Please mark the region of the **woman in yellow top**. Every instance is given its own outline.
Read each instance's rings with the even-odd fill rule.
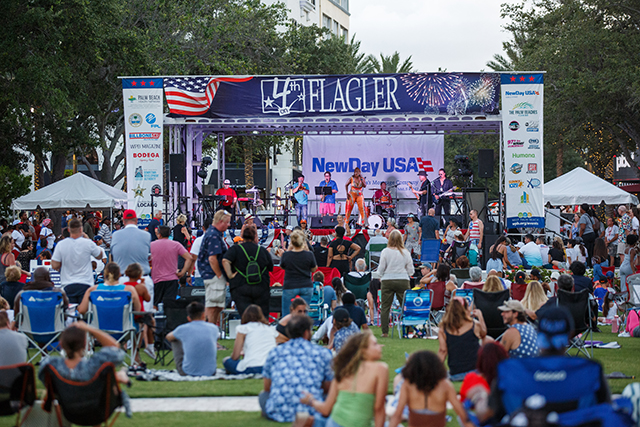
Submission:
[[[347,199],[345,220],[348,222],[354,207],[357,203],[363,225],[367,224],[367,218],[364,206],[364,200],[363,191],[366,186],[365,178],[361,174],[360,168],[356,167],[354,170],[354,174],[350,177],[345,186],[347,191]],[[351,185],[351,189],[349,189],[349,185]]]
[[[386,363],[380,361],[382,354],[382,347],[371,332],[366,331],[351,336],[333,360],[335,377],[331,384],[326,400],[322,402],[314,399],[312,395],[307,392],[301,399],[301,403],[311,406],[324,416],[330,416],[325,427],[370,427],[372,418],[375,422],[375,427],[383,427],[385,420],[384,404],[388,383],[388,367]]]

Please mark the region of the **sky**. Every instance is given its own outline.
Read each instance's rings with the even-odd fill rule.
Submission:
[[[433,72],[441,68],[451,72],[467,72],[489,70],[486,64],[496,53],[503,54],[502,42],[510,40],[510,35],[502,28],[506,21],[500,18],[500,5],[509,1],[503,0],[350,0],[350,37],[355,34],[357,40],[361,40],[361,52],[378,55],[382,53],[389,56],[396,51],[400,52],[401,64],[410,54],[414,65],[414,71]]]

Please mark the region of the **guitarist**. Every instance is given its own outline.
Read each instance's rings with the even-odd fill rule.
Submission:
[[[419,180],[421,181],[421,185],[419,190],[415,190],[411,185],[411,191],[415,194],[418,199],[419,212],[420,216],[425,216],[429,207],[431,206],[432,201],[431,184],[427,177],[426,171],[422,170],[418,174]]]
[[[435,200],[435,210],[436,214],[440,219],[441,224],[446,224],[448,218],[450,214],[451,200],[450,196],[444,196],[441,194],[453,191],[453,183],[446,176],[446,171],[442,168],[438,172],[439,178],[435,180],[432,184],[433,195]],[[442,210],[444,210],[444,223],[442,217]]]

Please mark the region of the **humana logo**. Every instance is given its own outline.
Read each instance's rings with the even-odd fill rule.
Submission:
[[[512,153],[512,158],[535,158],[535,154],[531,153]]]

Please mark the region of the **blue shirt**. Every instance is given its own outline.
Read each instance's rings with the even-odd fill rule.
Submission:
[[[224,270],[222,267],[222,259],[227,249],[223,239],[223,233],[218,230],[214,227],[210,226],[204,235],[197,261],[198,270],[203,280],[209,280],[215,277],[216,275],[209,262],[209,256],[217,256],[218,262],[224,276]]]
[[[322,203],[335,204],[335,193],[333,193],[333,190],[339,191],[336,183],[334,180],[330,180],[328,183],[324,180],[320,182],[319,186],[322,187],[328,186],[332,188],[332,194],[330,195],[325,196],[324,202]]]
[[[298,203],[302,205],[307,205],[308,201],[308,195],[305,191],[301,190],[294,193],[294,196]],[[302,186],[305,190],[309,190],[309,188],[308,184],[304,183],[303,182]]]
[[[296,338],[276,347],[270,351],[263,369],[263,377],[271,380],[271,389],[266,405],[266,415],[271,419],[278,422],[293,422],[297,412],[308,412],[313,416],[318,414],[314,409],[299,402],[304,392],[309,392],[316,400],[324,400],[322,386],[323,382],[332,381],[334,376],[331,366],[332,358],[331,352],[327,349],[312,343],[302,338]]]
[[[331,302],[337,300],[337,297],[334,289],[330,286],[325,286],[323,287],[324,299],[324,303],[329,305],[329,309],[331,309]]]
[[[422,240],[432,239],[436,238],[435,232],[439,227],[438,220],[433,216],[425,215],[420,220],[420,227],[422,230]]]
[[[148,232],[138,229],[136,225],[127,225],[117,233],[112,234],[111,247],[111,255],[115,263],[119,265],[121,271],[124,271],[132,263],[139,263],[142,267],[144,276],[150,274],[149,258],[151,237]]]
[[[217,344],[217,340],[219,336],[219,330],[216,325],[203,321],[192,321],[176,328],[173,332],[174,337],[181,341],[184,352],[184,356],[182,364],[182,369],[187,375],[196,376],[211,376],[215,374],[216,370]]]
[[[349,337],[359,332],[358,326],[353,322],[347,327],[345,327],[337,331],[334,336],[333,348],[336,353],[339,352],[342,347]]]

